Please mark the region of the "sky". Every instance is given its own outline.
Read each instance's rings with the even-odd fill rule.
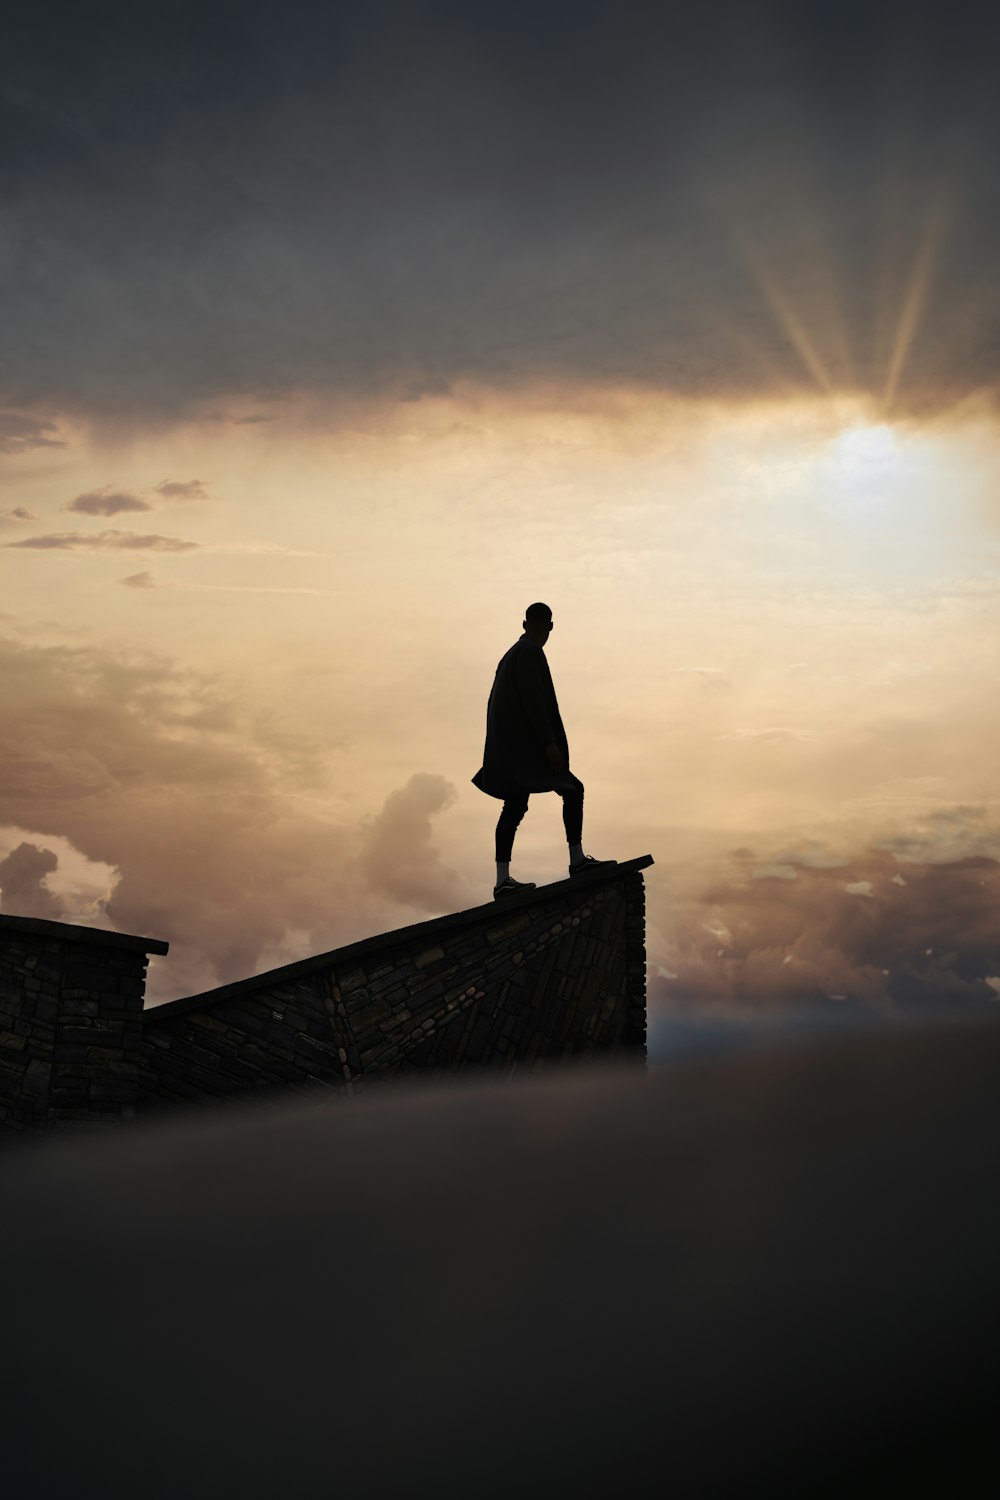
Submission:
[[[149,964],[151,1004],[492,898],[497,803],[474,789],[494,671],[535,599],[554,611],[546,650],[585,804],[583,847],[600,858],[655,857],[646,873],[650,1020],[660,1048],[698,1019],[919,1015],[933,1006],[988,1010],[1000,1000],[1000,706],[1000,281],[1000,92],[996,88],[1000,14],[970,3],[443,4],[151,3],[10,8],[0,72],[0,764],[0,909],[168,939],[171,953]],[[515,843],[511,874],[540,884],[564,876],[567,858],[558,797],[534,796]]]

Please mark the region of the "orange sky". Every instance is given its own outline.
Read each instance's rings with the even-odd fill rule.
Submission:
[[[787,997],[841,994],[889,1009],[923,980],[912,964],[950,955],[947,981],[982,1000],[1000,963],[975,902],[1000,860],[998,584],[1000,437],[989,403],[971,400],[934,420],[893,422],[858,398],[811,396],[735,404],[660,397],[643,388],[527,386],[516,394],[470,384],[403,404],[309,399],[213,405],[199,417],[126,432],[60,420],[61,446],[4,455],[0,472],[6,777],[0,808],[2,906],[170,939],[171,955],[150,965],[150,997],[160,1001],[383,930],[491,899],[496,805],[468,783],[480,763],[492,673],[534,599],[550,603],[556,624],[546,648],[577,774],[586,784],[584,848],[601,858],[654,854],[646,888],[652,1006],[769,1007]],[[536,796],[516,840],[511,873],[540,883],[561,877],[566,861],[558,797]],[[987,862],[954,906],[951,931],[923,943],[929,914],[910,887],[975,856]],[[879,963],[905,928],[911,951]]]

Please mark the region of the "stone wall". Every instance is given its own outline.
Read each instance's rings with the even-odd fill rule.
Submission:
[[[405,1076],[442,1079],[474,1068],[508,1075],[583,1058],[645,1059],[645,897],[642,870],[654,862],[648,855],[503,900],[393,931],[224,987],[153,1008],[145,1014],[146,1055],[138,1093],[141,1112],[237,1095],[268,1102],[292,1089],[337,1096]]]
[[[83,1125],[134,1118],[137,1081],[143,1044],[142,1011],[148,953],[166,954],[168,944],[154,940],[39,919],[0,915],[0,1129],[8,1132],[45,1130],[55,1123]]]
[[[142,1011],[147,955],[167,953],[166,942],[37,919],[0,915],[0,1130],[8,1133],[105,1124],[181,1104],[240,1096],[273,1103],[294,1089],[337,1098],[402,1077],[444,1079],[474,1069],[508,1075],[594,1057],[645,1060],[644,868],[653,862],[649,855],[511,898],[389,932],[221,988]]]

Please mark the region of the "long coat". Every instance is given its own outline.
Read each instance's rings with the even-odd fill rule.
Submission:
[[[567,783],[567,777],[552,772],[544,747],[554,742],[563,753],[565,772],[569,771],[569,749],[544,648],[524,633],[505,654],[498,664],[488,703],[485,745],[482,768],[471,778],[472,784],[489,796],[501,799],[516,793],[561,790]]]

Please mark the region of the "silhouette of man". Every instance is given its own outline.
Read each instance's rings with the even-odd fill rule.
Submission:
[[[523,634],[499,661],[488,703],[486,737],[482,768],[471,778],[473,786],[504,803],[496,828],[495,846],[497,873],[494,898],[536,888],[534,882],[518,882],[509,875],[514,836],[527,808],[531,792],[557,791],[563,799],[563,819],[570,855],[569,874],[573,876],[587,870],[617,863],[613,860],[598,861],[581,850],[584,785],[569,769],[569,750],[544,649],[554,623],[549,605],[539,602],[529,605],[523,623]]]

